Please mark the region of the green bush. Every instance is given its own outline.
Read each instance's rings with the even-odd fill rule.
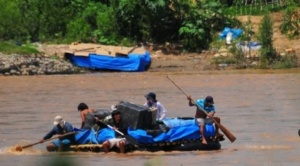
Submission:
[[[277,54],[273,46],[273,39],[272,41],[273,35],[273,21],[270,16],[269,14],[265,14],[263,18],[259,27],[259,31],[258,38],[261,43],[260,56],[260,65],[258,65],[262,68],[269,68],[272,63],[276,60],[277,56]]]
[[[68,27],[67,25],[68,29],[67,37],[74,41],[89,42],[91,39],[92,33],[92,29],[90,25],[91,24],[88,24],[84,18],[78,18],[69,22]]]
[[[298,65],[298,59],[297,55],[293,53],[290,53],[286,55],[279,58],[272,66],[274,69],[281,69],[292,68],[296,68]]]
[[[115,13],[113,9],[111,8],[106,7],[105,5],[102,5],[98,8],[102,9],[97,14],[97,18],[96,16],[97,27],[95,31],[94,29],[93,35],[97,41],[98,43],[112,45],[116,45],[118,42],[119,41],[118,36],[118,26],[117,21],[115,17]]]
[[[284,13],[284,19],[281,25],[280,26],[281,33],[282,33],[286,35],[291,39],[296,39],[300,37],[300,23],[298,13],[300,13],[300,9],[294,6],[287,7]]]
[[[19,45],[19,43],[9,42],[0,42],[0,52],[7,54],[32,54],[39,53],[39,52],[34,45],[31,44]]]
[[[179,30],[180,40],[183,46],[189,51],[198,51],[204,49],[209,49],[210,44],[213,40],[213,34],[221,30],[227,26],[234,27],[240,25],[239,21],[233,17],[228,16],[224,15],[224,14],[221,8],[221,4],[217,1],[211,1],[207,2],[197,1],[197,6],[193,6],[191,5],[187,15],[181,26]]]
[[[235,46],[237,45],[233,45],[230,49],[229,52],[231,52],[233,56],[233,58],[235,62],[235,64],[243,64],[245,61],[245,56],[244,52],[240,49]]]
[[[235,59],[231,57],[228,57],[221,56],[213,58],[213,64],[236,64],[236,59]]]

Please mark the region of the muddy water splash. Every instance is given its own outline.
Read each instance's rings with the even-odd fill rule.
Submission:
[[[124,155],[112,153],[106,155],[94,153],[77,153],[73,152],[63,153],[48,153],[45,149],[47,142],[33,146],[19,153],[11,152],[10,148],[19,144],[26,144],[38,141],[52,128],[53,118],[57,115],[61,115],[76,127],[80,126],[79,112],[75,109],[80,102],[86,102],[91,108],[108,108],[122,100],[140,104],[145,102],[144,95],[150,91],[156,92],[158,100],[162,102],[166,108],[170,117],[178,117],[194,116],[195,108],[189,107],[185,95],[166,78],[167,74],[161,73],[105,73],[103,74],[48,76],[14,77],[0,77],[0,125],[0,157],[1,165],[38,165],[55,160],[57,156],[63,155],[67,159],[80,165],[101,165],[198,165],[202,163],[213,165],[297,165],[300,161],[298,154],[300,154],[300,139],[297,133],[300,127],[300,85],[300,74],[274,73],[267,74],[211,73],[168,74],[181,88],[195,99],[202,98],[208,95],[213,95],[216,105],[216,115],[222,118],[222,124],[226,127],[238,138],[233,144],[228,140],[222,141],[222,150],[214,151],[170,152],[135,152]]]

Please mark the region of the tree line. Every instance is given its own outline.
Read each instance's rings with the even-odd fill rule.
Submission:
[[[89,42],[114,45],[121,44],[125,45],[143,41],[147,41],[159,43],[170,42],[180,43],[186,50],[193,51],[201,49],[207,49],[214,36],[215,32],[222,30],[226,26],[233,27],[240,24],[235,18],[224,14],[222,7],[230,2],[224,2],[217,0],[9,0],[0,0],[0,5],[2,9],[0,12],[0,36],[1,40],[10,40],[32,42],[50,42],[69,43],[74,41]]]

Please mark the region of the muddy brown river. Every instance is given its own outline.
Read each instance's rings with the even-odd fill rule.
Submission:
[[[300,138],[297,133],[300,128],[300,71],[290,73],[284,72],[241,73],[235,72],[173,73],[157,73],[153,72],[135,73],[99,73],[79,75],[32,76],[0,77],[0,160],[1,166],[24,166],[57,165],[60,160],[63,165],[81,166],[86,165],[142,165],[148,166],[165,165],[179,166],[190,165],[281,165],[300,165]],[[238,138],[233,144],[227,139],[221,142],[221,150],[211,151],[169,152],[133,152],[123,155],[116,153],[66,152],[68,153],[47,152],[45,148],[47,143],[39,144],[20,152],[14,152],[12,147],[18,144],[29,144],[39,141],[52,127],[55,115],[61,115],[79,129],[81,122],[77,106],[81,102],[86,102],[91,108],[108,108],[122,100],[140,104],[145,102],[144,95],[151,91],[157,93],[157,99],[165,105],[168,117],[181,117],[194,116],[195,108],[189,106],[185,95],[166,78],[167,74],[173,80],[187,93],[196,99],[210,95],[214,97],[217,116],[221,117],[222,123],[233,134]]]

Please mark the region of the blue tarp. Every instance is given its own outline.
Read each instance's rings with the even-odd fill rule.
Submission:
[[[127,56],[112,56],[96,54],[89,54],[89,56],[81,56],[69,54],[69,57],[72,63],[77,66],[86,68],[102,70],[107,70],[128,71],[145,71],[150,64],[151,64],[151,60],[150,53],[146,50],[145,54],[141,54],[131,53]]]
[[[164,124],[170,128],[176,127],[179,126],[183,126],[191,124],[195,124],[195,119],[188,119],[188,120],[177,118],[165,118],[163,121]]]
[[[105,128],[96,132],[94,129],[84,130],[80,129],[76,129],[74,130],[78,132],[77,133],[75,137],[76,142],[79,144],[100,144],[107,140],[111,138],[115,138],[115,133],[112,129],[108,128]]]
[[[153,138],[150,134],[149,136],[146,131],[142,130],[129,130],[128,133],[129,134],[141,143],[153,143],[157,142],[174,141],[185,139],[197,139],[201,138],[199,128],[199,126],[195,125],[195,123],[191,124],[189,124],[182,126],[178,126],[171,128],[168,132],[164,132]],[[205,132],[204,132],[206,137],[210,137],[214,136],[215,132],[215,129],[213,124],[206,124],[205,128]]]
[[[193,123],[194,124],[189,124],[182,126],[178,126],[171,128],[168,132],[164,132],[155,137],[148,135],[146,131],[141,129],[133,130],[129,128],[128,130],[128,134],[134,138],[140,143],[153,143],[157,142],[174,141],[185,139],[197,139],[201,138],[199,130],[199,127]],[[106,140],[115,137],[115,133],[112,129],[108,128],[106,128],[96,132],[92,129],[88,130],[83,130],[77,129],[78,133],[77,135],[76,133],[76,142],[79,144],[100,144],[104,142]],[[205,133],[206,137],[210,137],[214,136],[215,132],[215,129],[213,124],[207,124],[205,128]]]
[[[232,38],[234,39],[241,36],[242,32],[243,32],[242,29],[238,29],[234,28],[225,27],[221,33],[220,36],[221,39],[225,39],[228,33],[231,33],[232,34]]]
[[[261,43],[258,42],[254,42],[252,41],[248,43],[242,42],[240,42],[236,44],[236,47],[241,49],[243,50],[247,50],[251,49],[252,50],[257,50],[261,48]]]

